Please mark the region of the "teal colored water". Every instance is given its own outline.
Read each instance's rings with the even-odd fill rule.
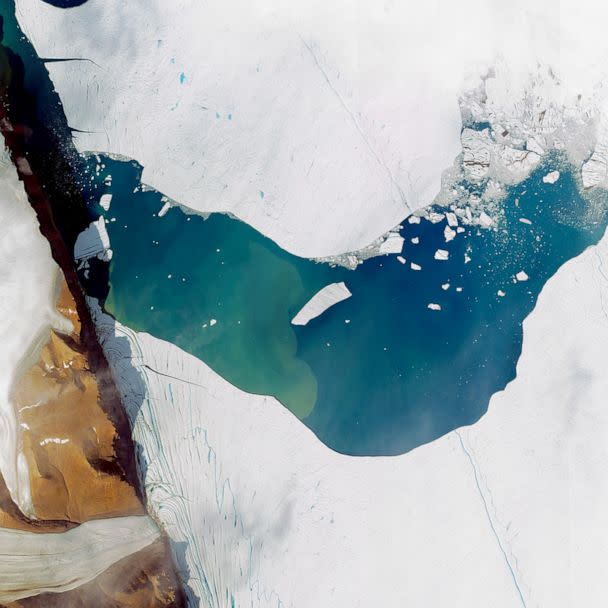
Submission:
[[[174,343],[201,359],[230,382],[249,392],[273,395],[305,422],[327,445],[343,453],[373,455],[403,453],[463,425],[473,423],[486,411],[490,397],[513,378],[522,343],[522,322],[531,311],[544,284],[562,264],[599,240],[607,224],[606,205],[596,200],[593,205],[581,195],[571,171],[565,168],[556,184],[543,184],[544,166],[522,184],[511,189],[501,205],[503,216],[496,230],[468,226],[449,243],[444,242],[445,222],[403,223],[405,266],[393,255],[370,258],[353,271],[294,257],[242,222],[217,213],[205,218],[186,215],[176,206],[160,217],[163,204],[159,193],[139,190],[139,168],[134,164],[103,159],[106,165],[92,189],[92,196],[111,191],[115,197],[106,215],[114,255],[110,268],[110,294],[105,307],[124,324]],[[289,322],[310,297],[328,283],[344,281],[353,295],[301,328]],[[447,262],[433,259],[437,248],[450,251]],[[107,173],[112,175],[112,187],[100,186]],[[524,270],[529,280],[515,281],[514,276]],[[429,310],[428,303],[440,304],[441,310]],[[410,261],[423,267],[418,271],[410,269]]]

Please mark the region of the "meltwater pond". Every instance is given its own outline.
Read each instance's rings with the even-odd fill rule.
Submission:
[[[394,255],[371,258],[354,271],[293,256],[247,225],[220,213],[205,217],[185,214],[179,207],[164,208],[160,193],[140,189],[138,165],[103,158],[103,167],[91,185],[91,201],[108,191],[114,195],[109,209],[104,212],[114,254],[110,267],[110,291],[105,308],[124,324],[173,343],[201,359],[230,382],[246,391],[275,396],[333,449],[353,455],[401,454],[463,425],[473,423],[486,411],[490,397],[513,379],[522,343],[522,321],[531,311],[543,285],[563,263],[600,239],[606,225],[606,205],[582,198],[572,173],[561,167],[562,175],[554,185],[541,179],[554,166],[555,158],[522,184],[512,188],[500,206],[503,214],[495,229],[467,225],[448,243],[445,238],[446,217],[435,223],[423,218],[419,223],[403,222],[405,264]],[[343,280],[353,294],[305,326],[295,327],[289,321],[322,286]],[[434,259],[438,248],[450,252],[447,260]]]

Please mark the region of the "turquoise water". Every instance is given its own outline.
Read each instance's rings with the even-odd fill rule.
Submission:
[[[176,206],[159,218],[163,203],[158,193],[140,191],[138,165],[104,159],[106,166],[92,187],[92,198],[109,191],[115,196],[106,217],[114,255],[110,267],[110,294],[105,307],[123,323],[169,341],[194,354],[235,385],[249,392],[274,395],[331,447],[343,453],[374,455],[403,453],[463,425],[475,422],[486,411],[490,396],[513,379],[522,341],[522,322],[530,312],[543,285],[563,263],[600,239],[606,225],[606,207],[601,200],[591,205],[579,192],[574,177],[566,167],[556,185],[542,183],[542,178],[558,159],[534,173],[525,183],[511,189],[501,205],[503,216],[496,230],[469,226],[450,243],[444,242],[445,219],[435,224],[423,218],[420,224],[403,223],[405,266],[393,254],[369,259],[353,271],[292,256],[246,224],[217,213],[205,218],[186,215]],[[354,295],[303,327],[292,327],[290,320],[312,295],[326,284],[343,280]],[[447,262],[433,259],[438,248],[450,251]],[[530,279],[515,283],[513,276],[524,270]],[[112,187],[101,185],[107,173],[113,175]],[[441,311],[429,310],[428,303],[440,304]],[[411,270],[409,262],[420,264],[422,271]]]

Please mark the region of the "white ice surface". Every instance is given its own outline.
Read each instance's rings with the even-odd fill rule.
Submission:
[[[88,259],[94,257],[99,257],[108,261],[111,259],[112,253],[110,247],[110,242],[105,223],[105,217],[101,216],[95,221],[90,222],[89,226],[79,234],[74,245],[74,259],[78,261]]]
[[[328,309],[338,303],[352,296],[344,282],[328,284],[317,292],[302,308],[292,319],[292,324],[297,325],[305,325],[311,320],[319,316]]]
[[[501,66],[485,92],[486,110],[476,102],[466,105],[469,116],[490,122],[498,135],[485,143],[495,173],[506,181],[522,179],[546,150],[564,143],[556,134],[566,122],[575,139],[565,144],[581,162],[591,151],[590,135],[580,136],[581,121],[595,124],[590,99],[603,104],[603,88],[596,86],[605,76],[608,41],[604,31],[608,5],[591,0],[516,0],[412,1],[332,0],[297,0],[281,3],[275,0],[89,0],[82,6],[65,11],[35,0],[16,0],[18,20],[42,57],[81,58],[89,61],[54,62],[47,66],[62,100],[79,149],[118,153],[142,162],[144,181],[178,202],[200,211],[230,210],[294,253],[315,258],[361,248],[399,222],[408,211],[430,203],[439,191],[441,174],[460,152],[459,95],[498,61]],[[488,167],[471,165],[472,170],[484,173]]]
[[[144,548],[159,538],[160,533],[156,524],[147,516],[132,516],[89,521],[64,533],[34,533],[0,528],[0,602],[9,602],[47,592],[57,593],[73,589],[92,580],[116,562]]]
[[[366,608],[373,606],[527,607],[566,608],[601,605],[605,594],[605,557],[608,553],[608,410],[605,405],[608,384],[604,357],[608,349],[607,282],[608,236],[562,268],[544,287],[536,308],[524,323],[524,342],[515,380],[492,398],[487,414],[478,422],[402,456],[390,458],[352,458],[332,452],[273,398],[246,394],[233,387],[198,360],[170,344],[113,324],[111,319],[97,315],[101,338],[125,397],[136,440],[142,446],[148,504],[175,542],[185,542],[190,588],[207,606],[229,608],[234,597],[236,606]]]
[[[15,169],[1,141],[0,147],[0,470],[13,500],[25,514],[33,516],[27,464],[21,450],[16,414],[11,398],[12,387],[24,363],[35,364],[35,359],[30,361],[31,355],[45,341],[50,326],[62,322],[54,307],[54,288],[58,269],[52,258],[49,244],[40,232],[36,216],[28,201]]]

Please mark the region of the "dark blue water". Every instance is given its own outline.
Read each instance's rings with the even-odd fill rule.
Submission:
[[[513,378],[522,342],[522,322],[532,309],[542,287],[561,265],[600,239],[607,222],[606,205],[600,200],[591,205],[581,194],[567,166],[556,184],[544,184],[541,177],[559,161],[555,158],[507,194],[497,230],[469,226],[450,243],[444,242],[445,219],[438,223],[403,224],[405,266],[393,254],[367,260],[354,271],[313,262],[289,254],[246,224],[217,213],[207,218],[186,215],[178,208],[171,208],[162,218],[157,215],[163,204],[159,193],[139,191],[139,167],[104,158],[105,168],[90,186],[94,200],[104,191],[115,195],[106,216],[114,254],[110,269],[110,295],[105,307],[123,323],[172,342],[203,360],[224,377],[246,391],[275,395],[329,446],[343,453],[373,455],[402,453],[476,420],[486,411],[490,397]],[[307,300],[326,284],[343,280],[354,295],[303,327],[293,327],[289,321]],[[433,259],[438,248],[450,251],[447,262]],[[518,283],[513,277],[523,269],[530,279]],[[107,173],[113,176],[112,186],[101,185]],[[440,304],[441,311],[429,310],[428,303]],[[422,271],[411,270],[410,261],[422,266]]]

